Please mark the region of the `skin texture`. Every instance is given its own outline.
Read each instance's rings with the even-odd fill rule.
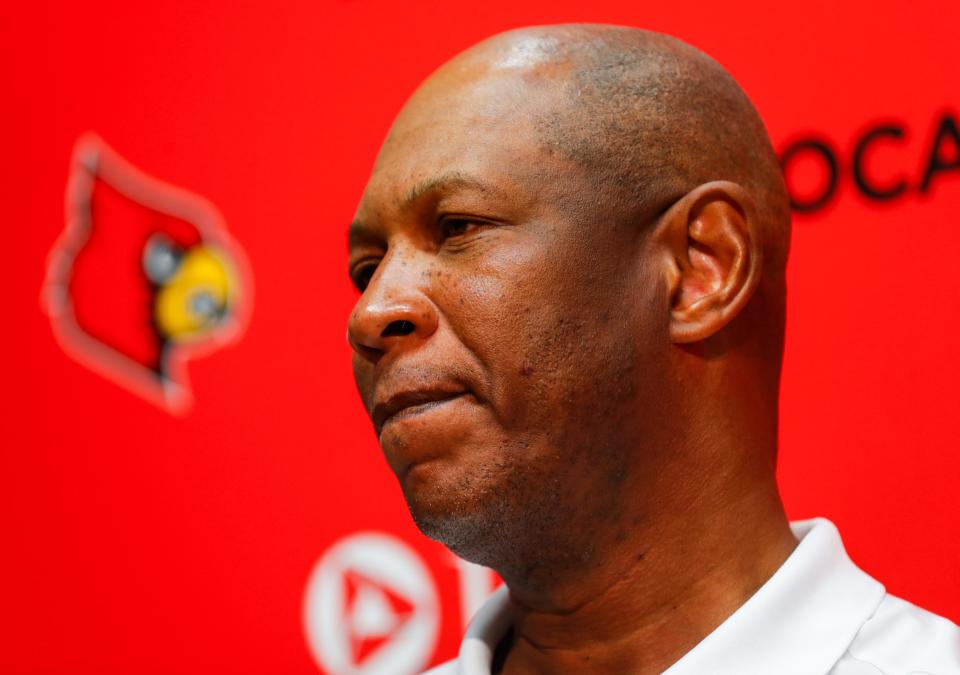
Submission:
[[[418,527],[468,560],[494,568],[510,587],[516,617],[502,673],[658,673],[667,668],[723,621],[773,573],[795,547],[776,487],[777,396],[783,339],[784,275],[790,214],[776,158],[757,114],[733,79],[709,57],[673,38],[619,26],[569,25],[514,30],[482,42],[441,67],[417,90],[398,115],[380,152],[351,227],[349,272],[362,293],[349,319],[356,385]]]

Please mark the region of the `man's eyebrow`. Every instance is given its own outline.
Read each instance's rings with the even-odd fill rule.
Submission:
[[[414,185],[408,192],[406,196],[401,200],[400,207],[404,209],[409,207],[427,194],[443,191],[455,188],[467,188],[489,193],[503,193],[502,189],[491,183],[470,174],[458,171],[449,171],[439,176],[423,180]]]
[[[503,194],[504,190],[493,184],[470,174],[458,171],[449,171],[438,176],[422,180],[414,185],[400,201],[398,206],[400,210],[406,210],[427,195],[458,188],[473,189],[483,193]],[[348,232],[348,245],[352,246],[361,244],[374,237],[369,226],[362,221],[356,220],[350,224]]]

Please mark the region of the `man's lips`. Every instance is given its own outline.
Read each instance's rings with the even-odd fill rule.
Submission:
[[[377,435],[380,435],[385,424],[392,419],[400,418],[413,415],[428,410],[433,407],[468,394],[467,390],[460,388],[434,388],[404,391],[390,395],[374,405],[371,415]]]

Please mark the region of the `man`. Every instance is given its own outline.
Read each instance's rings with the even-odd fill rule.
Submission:
[[[418,527],[463,558],[496,569],[506,584],[475,617],[456,659],[435,672],[468,675],[544,673],[797,674],[960,673],[960,631],[954,624],[889,595],[847,558],[835,528],[824,519],[788,524],[775,483],[778,385],[783,342],[789,208],[778,162],[758,115],[732,78],[709,57],[671,37],[626,28],[572,25],[515,30],[483,42],[444,65],[421,86],[401,111],[382,147],[350,232],[350,273],[362,294],[348,322],[358,389]]]

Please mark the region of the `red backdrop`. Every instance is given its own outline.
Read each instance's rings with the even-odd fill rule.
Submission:
[[[806,2],[658,3],[489,0],[483,4],[332,0],[294,3],[32,3],[0,10],[3,141],[3,366],[0,508],[3,673],[387,673],[376,659],[408,649],[413,661],[435,662],[452,656],[468,609],[485,590],[486,576],[457,567],[447,552],[416,533],[353,389],[344,326],[355,296],[345,272],[345,230],[390,120],[417,82],[454,53],[497,31],[526,24],[583,21],[629,24],[672,33],[711,53],[737,77],[763,114],[778,150],[791,151],[787,174],[798,204],[789,274],[789,321],[782,401],[781,483],[791,518],[826,515],[838,524],[853,558],[893,592],[956,620],[960,617],[960,539],[957,535],[959,361],[957,357],[960,175],[957,137],[960,3],[952,2]],[[244,295],[250,321],[240,340],[188,363],[194,404],[177,416],[67,355],[40,303],[48,255],[65,227],[64,196],[75,141],[91,129],[144,172],[199,195],[215,205],[248,261],[257,299]]]

